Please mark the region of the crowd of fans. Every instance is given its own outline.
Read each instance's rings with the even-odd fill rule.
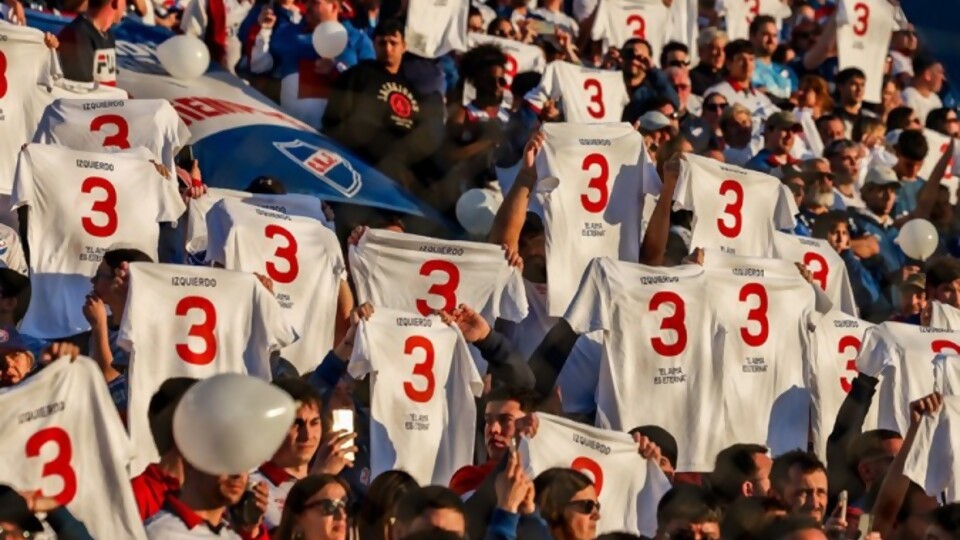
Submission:
[[[27,60],[4,52],[6,33],[41,9],[74,18],[57,36],[46,34],[42,46],[57,51],[63,79],[109,88],[118,82],[115,25],[133,20],[201,38],[218,68],[233,73],[298,119],[397,182],[453,223],[463,194],[483,189],[499,204],[482,232],[432,226],[432,239],[409,235],[402,215],[374,210],[359,215],[310,202],[286,191],[284,177],[253,177],[245,194],[204,186],[198,163],[155,154],[139,187],[109,188],[94,210],[117,219],[117,199],[134,201],[126,212],[150,214],[156,247],[113,241],[101,248],[79,302],[48,261],[73,245],[41,247],[73,226],[45,217],[44,144],[68,140],[39,136],[3,144],[27,144],[0,175],[14,175],[0,234],[0,344],[4,413],[26,423],[15,399],[71,367],[95,365],[109,395],[144,467],[121,463],[132,480],[93,477],[80,461],[107,459],[89,439],[73,440],[74,483],[104,485],[109,501],[67,500],[63,461],[27,444],[27,455],[63,481],[59,494],[18,483],[15,471],[34,461],[4,454],[0,486],[0,538],[127,539],[100,519],[125,519],[110,504],[131,494],[137,511],[131,538],[226,538],[300,540],[590,539],[617,538],[760,540],[841,539],[960,540],[953,443],[950,382],[948,352],[960,353],[960,316],[960,228],[954,158],[960,127],[943,68],[892,1],[868,0],[863,21],[848,21],[842,4],[809,0],[539,0],[497,0],[469,5],[462,48],[427,58],[419,30],[433,24],[442,38],[461,14],[448,0],[135,0],[53,1],[42,5],[5,0],[0,28],[0,121],[7,88],[32,87],[40,81],[9,79],[3,71]],[[217,369],[266,377],[297,401],[296,420],[274,455],[250,474],[212,474],[185,460],[175,435],[174,412],[189,388],[212,372],[160,368],[174,344],[185,363],[231,365]],[[769,305],[795,317],[766,320],[767,292],[745,317],[785,346],[774,356],[746,359],[756,369],[803,372],[802,426],[776,411],[789,392],[725,386],[711,402],[703,379],[728,376],[706,358],[755,339],[752,326],[725,330],[726,345],[708,346],[711,326],[726,310],[705,299],[723,286],[710,264],[742,255],[784,259],[801,284]],[[630,207],[612,235],[637,242],[589,263],[575,291],[546,288],[575,262],[588,239],[561,237],[563,222],[581,218],[556,204],[544,211],[544,187],[577,174],[590,188],[575,199],[609,225],[616,204]],[[404,423],[377,390],[410,373],[399,352],[377,359],[377,341],[435,320],[455,329],[454,342],[471,346],[466,364],[455,348],[431,350],[399,392],[444,412]],[[219,328],[201,303],[176,308],[178,318],[199,309],[209,318],[184,326],[162,323],[166,283],[182,274],[225,284]],[[894,13],[885,65],[878,73],[848,64],[837,35],[869,19],[878,4]],[[600,184],[582,155],[555,143],[564,125],[574,126],[573,140],[620,140],[573,108],[583,100],[592,119],[613,123],[641,142],[623,156],[605,153]],[[604,10],[632,2],[661,15],[660,44],[632,35],[617,47]],[[928,220],[939,234],[934,253],[913,259],[901,245],[900,230],[913,220]],[[563,453],[569,434],[580,446],[627,445],[638,461],[596,463]],[[336,20],[347,30],[347,46],[337,58],[320,58],[311,39],[315,27]],[[735,230],[731,238],[771,229],[759,253],[733,249],[702,234],[706,225]],[[463,425],[478,438],[465,461],[436,452]],[[246,240],[243,224],[289,223],[279,244]],[[855,340],[814,355],[826,327],[859,328]],[[725,179],[717,197],[703,180],[714,169],[753,185],[730,199]],[[84,332],[36,332],[62,318],[36,306],[58,306],[87,327]],[[428,252],[447,256],[459,250],[461,266],[402,266]],[[694,41],[679,40],[678,3],[695,6]],[[821,385],[838,369],[843,392],[831,406]],[[427,287],[442,303],[390,305]],[[624,292],[657,282],[674,302]],[[284,287],[305,275],[319,284],[293,299]],[[759,422],[762,439],[744,441],[726,435]],[[352,410],[354,429],[334,429],[333,411]],[[671,285],[704,278],[707,285],[679,297]],[[632,389],[632,364],[659,376]],[[141,187],[158,180],[179,185],[172,197]],[[406,12],[429,3],[435,19],[412,22]],[[928,351],[897,332],[941,338]],[[760,284],[777,273],[773,263],[753,262]],[[83,228],[94,236],[112,237],[99,222],[84,216]],[[802,431],[802,444],[785,447],[777,432]],[[427,476],[388,463],[411,464],[429,456]],[[754,407],[745,417],[727,406],[736,396]],[[0,422],[0,434],[19,442],[18,427]],[[151,133],[164,147],[172,136],[158,123]],[[835,365],[816,382],[815,361]],[[817,246],[796,259],[786,246]],[[633,339],[654,343],[641,351],[622,345]],[[76,158],[114,161],[104,150]],[[452,398],[452,388],[468,392],[465,406]],[[574,65],[580,79],[564,79],[564,65]],[[680,399],[666,380],[690,387]],[[145,372],[167,374],[144,387]],[[678,367],[664,359],[679,355],[691,362]],[[560,466],[534,456],[553,451]],[[770,208],[744,207],[744,200],[767,202]],[[690,461],[706,449],[709,465]],[[228,271],[258,279],[230,281]],[[553,306],[561,292],[571,308]],[[202,270],[177,270],[199,260]],[[757,291],[743,287],[740,302]]]

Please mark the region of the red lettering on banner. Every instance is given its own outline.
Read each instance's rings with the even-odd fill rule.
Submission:
[[[243,114],[263,116],[275,119],[300,129],[308,129],[307,125],[280,112],[251,107],[240,103],[209,97],[184,97],[171,100],[173,106],[188,127],[193,123],[222,115]]]
[[[323,174],[333,166],[337,164],[336,158],[328,154],[318,152],[311,156],[307,162],[307,166],[319,173]]]

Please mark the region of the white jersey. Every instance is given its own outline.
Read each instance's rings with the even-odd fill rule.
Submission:
[[[807,446],[810,396],[804,381],[804,366],[812,362],[811,320],[815,305],[813,287],[805,281],[793,263],[775,259],[731,256],[713,249],[705,253],[704,264],[709,287],[709,301],[720,317],[725,330],[723,387],[727,432],[726,444],[748,442],[768,445],[774,456]]]
[[[6,225],[0,224],[0,267],[8,268],[17,272],[28,277],[28,267],[23,250],[22,243],[18,232]]]
[[[746,256],[774,256],[773,234],[775,230],[792,229],[795,224],[796,205],[791,193],[774,176],[722,163],[712,159],[684,153],[674,204],[694,212],[693,233],[691,248],[718,248],[728,253]]]
[[[11,202],[14,208],[29,206],[28,239],[33,288],[30,306],[22,323],[21,331],[43,339],[75,335],[90,328],[80,309],[91,287],[90,282],[105,252],[117,245],[138,249],[156,260],[160,222],[175,222],[186,209],[175,187],[170,191],[171,180],[160,176],[153,164],[141,157],[149,152],[139,148],[128,151],[111,153],[82,152],[55,145],[29,144],[21,153]]]
[[[642,425],[653,424],[663,427],[677,439],[679,451],[677,471],[711,471],[715,454],[723,447],[723,432],[716,427],[722,425],[723,338],[717,315],[707,302],[707,286],[703,268],[693,265],[674,268],[651,267],[601,258],[593,261],[585,273],[577,293],[564,317],[577,334],[604,330],[604,354],[597,391],[598,425],[624,432]]]
[[[29,141],[36,126],[36,118],[31,116],[27,104],[37,99],[36,95],[43,92],[37,83],[48,81],[55,51],[51,52],[44,44],[44,32],[28,27],[0,23],[0,131],[3,135],[0,139],[0,194],[9,194],[13,183],[18,154],[22,145]]]
[[[424,58],[438,58],[454,51],[467,51],[467,22],[470,5],[470,0],[409,0],[407,10],[405,36],[408,51]]]
[[[222,21],[217,22],[225,26],[226,36],[224,55],[222,65],[232,74],[242,56],[243,42],[247,36],[239,36],[239,30],[240,26],[253,6],[253,2],[248,0],[192,0],[185,3],[180,29],[184,34],[194,36],[203,41],[209,30],[211,13],[213,17],[222,17]],[[211,2],[215,2],[218,6],[212,10],[208,7]],[[220,63],[222,59],[216,58],[211,58],[212,63]]]
[[[547,272],[549,287],[548,305],[550,316],[562,316],[575,293],[580,279],[591,260],[597,257],[608,257],[634,262],[639,261],[641,204],[644,192],[659,193],[660,181],[643,174],[643,163],[649,161],[642,136],[627,123],[597,125],[562,123],[548,123],[542,127],[545,137],[543,148],[537,158],[538,181],[534,197],[542,208],[546,235]]]
[[[422,317],[415,313],[378,308],[369,320],[361,321],[357,331],[357,338],[348,369],[351,376],[359,379],[371,372],[371,479],[388,470],[400,469],[408,472],[422,485],[447,485],[455,472],[473,461],[475,429],[472,422],[462,421],[476,418],[475,398],[480,396],[483,384],[463,337],[456,327],[445,325],[438,316]]]
[[[609,532],[626,532],[647,537],[654,537],[657,531],[656,508],[661,498],[672,487],[656,463],[645,459],[639,453],[638,445],[629,434],[590,427],[564,418],[538,412],[539,426],[536,436],[522,439],[521,448],[525,469],[535,476],[551,468],[571,468],[579,471],[592,479],[602,509],[596,531],[598,535]]]
[[[943,156],[949,150],[950,144],[950,138],[940,133],[925,127],[923,131],[928,144],[928,151],[917,176],[924,179],[929,179],[936,165]],[[945,185],[956,182],[956,178],[954,174],[956,160],[952,156],[944,174],[942,181]]]
[[[897,12],[900,8],[896,8],[887,0],[838,0],[836,16],[837,30],[836,42],[840,70],[854,67],[862,70],[866,77],[864,92],[865,102],[882,103],[882,91],[887,55],[893,31],[900,29],[900,24],[897,20]]]
[[[545,96],[555,100],[561,99],[564,118],[566,122],[592,123],[607,122],[620,122],[623,110],[629,100],[621,72],[584,67],[561,61],[554,61],[548,65],[541,81],[541,88]]]
[[[698,42],[699,36],[699,0],[674,0],[670,6],[670,17],[668,24],[670,30],[666,42],[674,41],[687,44],[694,44]],[[693,65],[697,65],[700,61],[697,47],[691,47],[688,57]]]
[[[509,266],[501,246],[476,242],[450,241],[384,230],[368,230],[356,246],[351,246],[349,255],[351,272],[355,283],[359,302],[370,302],[374,305],[418,313],[423,316],[428,316],[439,310],[451,313],[461,304],[466,304],[491,320],[499,317],[512,321],[521,321],[528,311],[520,269]]]
[[[175,170],[175,157],[178,149],[188,143],[191,133],[168,101],[161,99],[136,99],[116,100],[94,99],[58,99],[46,108],[33,139],[35,143],[58,144],[77,150],[95,151],[144,147],[161,159],[163,163],[171,172]]]
[[[955,331],[960,331],[960,310],[949,305],[936,301],[930,301],[931,311],[930,327]]]
[[[826,240],[798,236],[781,232],[775,232],[773,237],[776,251],[778,257],[791,262],[804,264],[810,271],[813,282],[825,292],[831,303],[843,312],[852,316],[858,315],[858,311],[846,266],[843,260],[829,244]]]
[[[471,49],[481,44],[493,44],[497,46],[503,51],[507,58],[504,76],[510,84],[517,74],[529,72],[543,73],[546,68],[546,62],[543,49],[537,46],[527,44],[514,40],[481,33],[472,32],[467,35],[467,45]]]
[[[775,19],[779,28],[783,19],[791,16],[791,8],[782,0],[720,0],[719,11],[725,12],[726,31],[730,40],[749,39],[749,26],[758,15],[769,15]]]
[[[934,361],[935,391],[943,394],[943,406],[935,415],[926,415],[922,418],[916,437],[904,464],[904,475],[923,488],[929,496],[937,498],[943,496],[946,503],[953,503],[960,499],[960,475],[956,472],[960,463],[957,459],[955,450],[960,442],[960,385],[960,357],[953,355],[938,355]]]
[[[280,353],[303,374],[314,370],[320,359],[318,355],[334,347],[334,330],[340,285],[347,277],[341,249],[335,234],[318,221],[309,218],[295,217],[247,204],[239,200],[226,198],[216,204],[207,215],[208,238],[207,261],[220,263],[226,269],[266,275],[273,281],[275,294],[287,320],[297,331],[301,338]]]
[[[637,38],[646,40],[652,47],[652,58],[656,61],[659,57],[669,31],[670,12],[662,0],[600,0],[591,36],[593,40],[602,40],[605,47],[622,47],[628,39]]]
[[[729,104],[740,104],[747,108],[752,116],[753,132],[755,136],[759,136],[764,120],[774,113],[780,110],[764,92],[750,86],[742,86],[726,80],[711,87],[704,92],[705,96],[715,93],[719,93],[726,98]]]
[[[322,201],[315,196],[300,194],[284,194],[280,195],[264,194],[252,194],[248,192],[219,188],[208,188],[205,194],[188,202],[186,234],[186,251],[194,255],[203,253],[207,248],[207,236],[206,215],[217,202],[226,198],[241,200],[245,203],[291,216],[299,216],[318,220],[333,230],[333,222],[328,221],[323,211]]]
[[[934,383],[932,361],[937,354],[946,353],[960,354],[960,333],[896,322],[887,322],[870,329],[866,332],[857,362],[858,371],[867,375],[880,378],[877,394],[863,429],[889,429],[906,435],[910,420],[909,403],[931,393]]]
[[[0,420],[0,451],[4,457],[0,462],[0,483],[10,485],[21,491],[39,490],[42,496],[53,498],[86,525],[94,538],[146,539],[130,483],[127,467],[133,456],[131,445],[97,365],[89,358],[79,357],[73,361],[66,358],[58,359],[31,378],[0,393],[0,407],[5,413]]]
[[[932,111],[943,107],[942,99],[935,93],[931,92],[927,97],[923,96],[914,86],[909,86],[901,92],[901,97],[904,106],[908,106],[914,110],[921,124],[925,124],[928,114]]]
[[[222,269],[146,263],[130,264],[128,295],[117,340],[119,346],[130,352],[128,417],[130,432],[138,454],[130,473],[139,474],[147,464],[157,461],[158,455],[147,423],[147,410],[150,399],[164,381],[172,377],[206,378],[221,373],[244,373],[270,380],[270,354],[293,342],[297,337],[293,328],[286,322],[278,302],[253,274],[237,272]]]
[[[268,502],[264,517],[264,525],[269,531],[279,526],[282,519],[283,510],[290,490],[298,479],[289,474],[286,470],[268,461],[263,464],[257,469],[249,474],[249,482],[254,484],[262,482],[266,485],[268,493]]]
[[[807,377],[812,399],[811,412],[811,422],[815,453],[819,456],[826,456],[827,439],[832,432],[841,405],[851,387],[853,379],[857,376],[856,360],[859,353],[865,331],[875,325],[837,310],[832,310],[815,321],[816,328],[814,332],[815,352],[812,363],[807,366]]]

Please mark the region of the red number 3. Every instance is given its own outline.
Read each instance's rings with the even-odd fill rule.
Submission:
[[[104,199],[93,203],[91,210],[106,216],[107,220],[105,224],[99,226],[90,217],[84,217],[80,220],[84,230],[92,236],[101,238],[108,237],[114,234],[118,227],[118,216],[116,211],[117,195],[115,188],[108,180],[100,177],[87,177],[81,185],[81,193],[90,194],[96,188],[102,189],[106,195]]]
[[[7,65],[7,59],[4,53],[0,50],[0,98],[4,98],[8,90],[8,82],[6,78]]]
[[[824,257],[817,253],[813,252],[809,252],[804,255],[803,262],[809,269],[813,280],[816,281],[822,290],[826,291],[827,287],[827,282],[829,267]],[[813,268],[813,263],[816,263],[817,270]]]
[[[444,305],[441,310],[451,314],[454,311],[457,305],[456,291],[459,285],[460,278],[459,271],[456,265],[448,261],[440,260],[431,260],[425,262],[421,267],[419,272],[421,276],[428,276],[437,271],[446,273],[448,278],[446,282],[434,284],[428,289],[428,294],[435,295],[442,297],[444,301]],[[419,313],[423,316],[428,316],[434,313],[435,310],[430,307],[425,299],[416,299],[416,306]]]
[[[593,78],[584,80],[583,89],[591,93],[588,97],[590,103],[587,107],[587,112],[593,119],[602,119],[605,115],[605,107],[603,101],[603,89],[599,80]],[[596,104],[596,108],[592,107]]]
[[[204,343],[203,351],[197,352],[192,350],[189,344],[181,343],[176,344],[176,352],[184,362],[195,365],[208,365],[214,360],[217,354],[217,339],[215,334],[217,318],[215,306],[207,299],[199,296],[189,296],[181,299],[177,304],[175,312],[176,316],[181,317],[186,316],[188,312],[195,309],[201,311],[203,315],[203,321],[190,327],[187,335],[201,339]]]
[[[580,198],[583,208],[590,213],[600,213],[604,211],[609,201],[609,193],[607,183],[609,179],[609,165],[607,160],[604,155],[597,153],[587,154],[582,162],[582,171],[588,171],[595,165],[599,167],[599,174],[591,179],[588,184],[588,188],[596,190],[598,193],[597,200],[591,200],[586,193],[581,194]]]
[[[604,478],[603,472],[599,464],[595,461],[586,457],[577,457],[571,464],[570,468],[582,472],[587,472],[593,477],[594,485],[597,495],[599,496],[602,490]]]
[[[667,344],[659,337],[652,338],[651,343],[655,351],[662,356],[672,357],[681,354],[685,349],[687,342],[687,334],[685,326],[685,304],[683,300],[678,294],[668,291],[664,291],[654,294],[649,303],[650,312],[658,311],[661,305],[668,304],[674,306],[673,314],[664,318],[661,322],[660,330],[672,330],[676,332],[677,338],[673,343]]]
[[[103,145],[104,148],[111,147],[117,147],[121,149],[130,149],[129,136],[129,127],[127,121],[120,115],[109,114],[96,117],[91,121],[90,128],[91,132],[100,132],[105,125],[112,125],[116,127],[116,133],[112,135],[108,135],[104,140]]]
[[[55,494],[41,491],[41,496],[54,498],[61,506],[69,504],[77,494],[77,477],[71,463],[72,457],[72,445],[69,435],[62,429],[58,427],[48,427],[38,431],[27,440],[25,451],[27,458],[40,457],[41,449],[48,443],[54,443],[57,448],[56,456],[44,464],[41,471],[42,477],[56,476],[61,478],[62,486],[59,492]]]
[[[838,353],[843,354],[849,349],[853,349],[854,357],[846,360],[845,365],[846,370],[857,374],[856,356],[859,352],[861,345],[861,340],[854,336],[843,336],[840,340],[838,346]],[[849,393],[853,385],[847,377],[841,376],[840,381],[841,387],[845,393]]]
[[[870,7],[866,4],[861,2],[854,5],[853,11],[856,13],[857,18],[853,26],[853,31],[856,36],[863,36],[867,33],[869,26]]]
[[[641,39],[646,39],[645,31],[646,27],[645,21],[641,15],[633,14],[627,17],[627,25],[632,27],[632,36]]]
[[[424,361],[414,365],[412,374],[426,379],[426,386],[423,390],[419,390],[410,382],[406,380],[403,384],[404,392],[411,401],[418,403],[425,403],[430,401],[434,395],[436,383],[433,371],[434,366],[435,352],[432,342],[423,336],[415,335],[407,338],[404,345],[404,354],[411,355],[414,350],[421,349],[424,351]]]
[[[270,261],[266,263],[266,270],[269,277],[277,283],[286,284],[292,283],[297,277],[299,272],[299,267],[297,257],[298,245],[294,236],[286,229],[277,225],[272,224],[266,226],[264,235],[268,238],[272,239],[278,236],[282,237],[286,241],[287,245],[283,247],[277,247],[274,253],[275,256],[287,262],[287,271],[280,271],[274,262]]]
[[[724,236],[730,238],[735,238],[739,236],[742,228],[742,211],[744,194],[742,186],[734,180],[724,180],[721,184],[719,191],[720,196],[725,196],[729,193],[733,193],[735,199],[726,205],[723,211],[724,214],[732,218],[732,224],[728,224],[725,218],[717,218],[718,231]]]
[[[766,290],[760,283],[748,283],[741,288],[739,296],[740,302],[746,302],[752,296],[757,297],[758,301],[757,307],[749,310],[747,317],[748,321],[757,323],[759,329],[756,334],[750,332],[747,327],[742,327],[740,330],[741,337],[746,344],[751,347],[758,347],[766,343],[769,335],[769,322],[767,317],[768,303],[768,298]]]

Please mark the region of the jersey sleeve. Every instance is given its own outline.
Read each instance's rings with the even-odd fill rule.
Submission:
[[[775,227],[778,230],[793,230],[796,225],[796,216],[799,212],[794,198],[788,187],[784,184],[778,185],[779,193],[776,208],[774,215]]]
[[[359,379],[372,372],[373,368],[371,358],[371,344],[369,338],[370,325],[368,321],[360,320],[356,330],[356,338],[355,343],[347,369],[348,374],[355,379]]]
[[[593,331],[610,329],[609,318],[609,287],[605,278],[605,272],[602,265],[602,259],[593,259],[582,277],[578,290],[566,312],[564,318],[577,334],[585,334]]]
[[[165,222],[176,223],[179,219],[186,211],[186,206],[179,192],[177,184],[175,179],[167,178],[163,177],[158,174],[150,174],[151,180],[158,182],[157,187],[158,190],[157,195],[160,199],[159,211],[157,217],[157,222]]]
[[[22,206],[30,206],[34,201],[34,175],[32,161],[28,147],[20,152],[11,195],[11,209],[16,209]]]
[[[147,279],[145,275],[140,272],[136,263],[130,267],[128,288],[128,292],[120,325],[116,340],[118,346],[129,353],[133,353],[133,349],[135,341],[133,322],[138,317],[138,301],[140,296],[139,289],[139,280]]]
[[[226,246],[229,226],[227,214],[223,209],[223,204],[218,202],[206,213],[205,220],[207,233],[206,238],[206,257],[205,261],[208,263],[216,263],[226,267]]]
[[[357,301],[358,305],[368,301],[371,296],[369,288],[369,284],[370,268],[368,267],[366,259],[361,252],[360,245],[350,246],[348,254],[350,269],[356,289]],[[360,244],[364,243],[362,238]]]
[[[845,264],[841,261],[838,267],[839,278],[841,281],[839,292],[840,296],[839,300],[840,304],[839,309],[843,312],[854,317],[858,316],[858,307],[855,298],[853,289],[847,269]]]
[[[894,345],[887,338],[881,328],[875,327],[867,330],[864,336],[860,352],[856,361],[857,369],[859,372],[871,377],[878,377],[885,367],[893,364],[895,352],[893,349]]]
[[[674,196],[674,208],[693,211],[694,210],[693,181],[694,169],[697,167],[688,160],[682,160],[680,173]]]
[[[276,298],[259,280],[255,280],[254,302],[255,301],[253,315],[257,318],[257,322],[264,330],[268,348],[271,352],[275,352],[297,341],[299,335],[292,325],[288,323]]]
[[[953,453],[946,426],[947,422],[942,420],[947,411],[942,410],[935,416],[925,416],[922,420],[918,429],[914,443],[907,455],[903,473],[908,478],[922,487],[929,496],[936,497],[947,488],[953,476]]]
[[[526,294],[521,271],[514,266],[509,269],[503,286],[498,293],[499,294],[498,317],[514,322],[519,322],[526,318],[529,310]]]

